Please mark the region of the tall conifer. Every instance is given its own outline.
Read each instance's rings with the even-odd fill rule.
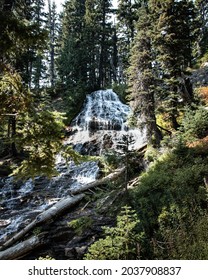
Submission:
[[[168,116],[173,128],[177,129],[179,125],[178,124],[177,118],[179,114],[180,107],[187,103],[190,104],[192,100],[192,93],[190,85],[185,75],[186,68],[192,64],[192,50],[194,39],[194,25],[193,27],[195,17],[194,4],[190,1],[185,0],[179,1],[172,0],[160,1],[150,1],[152,11],[154,11],[155,19],[154,37],[153,37],[155,49],[157,53],[157,61],[160,65],[163,82],[163,105]]]
[[[151,144],[159,145],[161,138],[161,134],[156,124],[155,109],[155,93],[156,83],[153,70],[152,64],[153,60],[152,51],[152,42],[151,38],[152,34],[151,15],[149,12],[147,7],[142,7],[140,10],[138,22],[136,26],[137,30],[137,34],[134,39],[130,57],[129,77],[130,95],[130,104],[134,111],[134,114],[139,117],[139,120],[143,122],[147,130],[147,141]]]

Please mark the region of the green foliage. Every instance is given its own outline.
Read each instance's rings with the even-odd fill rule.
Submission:
[[[128,73],[129,93],[130,104],[136,117],[140,116],[141,123],[146,127],[146,131],[147,143],[152,144],[159,145],[161,138],[161,133],[156,125],[155,106],[156,83],[156,79],[154,71],[152,65],[152,61],[154,60],[153,53],[152,49],[153,49],[152,39],[153,33],[152,20],[152,16],[146,7],[139,8],[139,19],[136,26],[137,32],[133,42],[130,54],[130,65],[127,72]]]
[[[66,89],[64,93],[64,97],[63,97],[67,108],[66,109],[67,118],[68,122],[71,122],[74,117],[79,113],[83,105],[83,103],[86,97],[86,92],[87,94],[88,90],[84,84],[80,82],[79,81],[78,85],[74,85],[73,88],[69,86],[67,90]]]
[[[199,213],[198,211],[194,212],[193,211],[188,215],[185,210],[181,211],[176,205],[171,205],[170,209],[163,209],[158,219],[160,227],[160,230],[163,236],[166,247],[166,253],[169,259],[207,259],[208,255],[208,248],[207,243],[208,239],[206,233],[208,227],[207,218],[207,213]],[[159,253],[164,256],[164,251]],[[158,250],[158,252],[162,250]]]
[[[154,162],[159,156],[159,151],[153,147],[152,146],[148,146],[145,152],[144,159],[148,161],[149,162]]]
[[[184,118],[181,125],[181,130],[183,134],[183,136],[185,140],[190,142],[197,139],[207,136],[208,130],[208,109],[207,111],[204,107],[200,107],[194,111],[189,109],[186,110]]]
[[[37,259],[38,260],[55,260],[55,258],[50,257],[52,256],[46,255],[47,256],[43,257],[42,256]]]
[[[38,175],[44,175],[50,177],[53,175],[57,174],[55,167],[55,161],[57,153],[60,152],[62,145],[62,140],[64,128],[63,119],[64,119],[63,115],[57,112],[53,112],[44,107],[43,107],[36,111],[32,112],[32,114],[24,114],[21,119],[18,125],[16,136],[16,140],[17,146],[19,150],[23,149],[23,150],[26,155],[26,159],[23,160],[20,166],[19,166],[13,171],[13,175],[23,179],[33,178]]]
[[[145,235],[149,241],[144,249],[146,257],[157,258],[189,258],[194,256],[184,252],[189,250],[192,251],[193,244],[197,244],[198,236],[191,233],[196,230],[195,223],[201,219],[207,210],[207,193],[202,179],[208,175],[207,168],[208,161],[207,158],[196,157],[192,150],[181,145],[172,152],[168,152],[160,157],[150,166],[148,171],[142,174],[139,181],[138,187],[130,191],[130,196],[132,200],[132,204],[138,212],[138,216],[145,231]]]
[[[117,93],[121,100],[121,101],[125,103],[126,101],[127,91],[128,87],[127,84],[123,83],[125,84],[122,84],[114,83],[112,86],[113,91]]]
[[[118,168],[118,167],[121,162],[121,156],[117,154],[113,151],[111,151],[104,153],[104,155],[100,158],[102,159],[100,159],[103,166],[103,170],[105,173],[109,173],[110,172],[114,169]]]
[[[133,259],[138,257],[139,252],[137,251],[138,245],[142,238],[142,233],[137,234],[135,230],[139,223],[136,213],[130,207],[126,206],[122,208],[121,214],[117,216],[117,223],[116,227],[108,228],[110,227],[103,227],[106,237],[104,239],[100,239],[96,242],[90,246],[89,250],[84,259],[93,260],[106,260]]]
[[[41,233],[42,229],[41,227],[37,227],[33,230],[33,234],[36,236],[37,236]]]
[[[109,0],[102,1],[96,0],[79,1],[71,0],[65,4],[65,7],[62,22],[62,27],[60,55],[58,61],[58,70],[60,78],[66,86],[66,90],[67,92],[70,86],[70,92],[74,91],[75,95],[81,88],[83,92],[91,92],[111,84],[114,76],[112,69],[112,63],[114,68],[116,68],[116,51],[115,40],[113,36],[114,29],[108,19],[111,12],[110,7],[111,5]]]
[[[82,235],[83,233],[91,228],[93,224],[93,219],[91,217],[87,216],[82,216],[84,217],[81,217],[68,223],[68,226],[74,229],[75,233],[78,235]]]
[[[50,108],[51,101],[46,93],[42,91],[36,91],[36,95],[31,93],[24,85],[21,76],[15,71],[6,66],[0,79],[0,95],[1,99],[0,110],[1,131],[2,153],[3,154],[10,152],[10,146],[15,147],[16,154],[23,155],[23,161],[19,164],[14,166],[13,174],[18,178],[26,179],[40,175],[44,175],[50,177],[57,174],[55,167],[56,154],[62,151],[65,158],[73,157],[76,163],[77,162],[84,159],[69,147],[63,147],[64,127],[65,114],[54,111]]]
[[[11,114],[19,113],[23,112],[27,109],[31,102],[31,95],[27,88],[25,87],[24,87],[22,79],[19,73],[12,69],[8,66],[4,65],[3,69],[3,73],[0,77],[0,101],[1,99],[0,108],[0,120],[4,118],[8,118],[8,115]]]
[[[15,141],[16,127],[16,121],[20,114],[23,114],[27,112],[28,108],[30,108],[32,103],[32,99],[31,94],[27,87],[24,86],[22,79],[19,73],[13,69],[8,65],[0,65],[3,68],[0,67],[1,76],[0,74],[0,100],[1,98],[0,108],[1,135],[5,149],[3,152],[11,152],[14,156],[16,153]]]

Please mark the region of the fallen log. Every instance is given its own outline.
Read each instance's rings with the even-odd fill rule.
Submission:
[[[73,206],[83,199],[84,195],[85,194],[81,194],[76,196],[71,197],[71,196],[61,200],[51,207],[42,213],[40,214],[30,223],[23,229],[6,242],[4,244],[1,248],[1,250],[5,248],[9,247],[16,243],[19,240],[24,237],[26,233],[27,233],[36,227],[39,226],[44,223],[50,223],[54,221],[54,219],[69,208]]]
[[[98,186],[109,182],[116,179],[125,171],[125,167],[121,167],[123,168],[118,169],[114,172],[101,179],[85,185],[72,189],[71,193],[76,196],[71,196],[62,200],[58,202],[47,210],[40,214],[30,223],[23,229],[6,242],[0,249],[0,259],[14,259],[19,258],[32,250],[38,246],[42,244],[38,236],[34,236],[22,242],[15,245],[14,244],[21,239],[30,231],[36,227],[41,225],[44,223],[52,223],[55,219],[58,216],[69,208],[73,206],[84,198],[85,194],[77,194],[79,193]]]
[[[18,259],[25,255],[42,244],[41,240],[38,236],[34,236],[16,245],[1,252],[0,253],[0,260],[11,260]]]
[[[87,190],[91,188],[93,188],[103,184],[105,184],[117,178],[124,172],[126,168],[124,167],[121,168],[116,170],[112,173],[103,178],[90,183],[86,184],[82,186],[76,187],[75,188],[71,190],[71,194],[77,194]]]

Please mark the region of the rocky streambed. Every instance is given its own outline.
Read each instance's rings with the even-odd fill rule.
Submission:
[[[23,182],[17,181],[11,177],[0,177],[0,258],[4,259],[4,251],[9,249],[15,258],[35,259],[39,257],[49,255],[57,259],[82,259],[89,245],[102,235],[102,226],[107,225],[111,226],[115,223],[116,213],[114,207],[124,194],[124,190],[122,186],[124,179],[125,162],[119,161],[120,169],[102,181],[99,160],[88,161],[77,165],[72,161],[68,163],[58,155],[56,165],[59,175],[51,179],[40,177]],[[123,104],[112,90],[94,92],[87,97],[83,109],[70,125],[70,132],[64,145],[71,145],[76,150],[85,155],[101,156],[109,152],[116,154],[124,136],[129,137],[134,140],[128,145],[128,150],[137,150],[145,144],[145,131],[128,128],[127,120],[131,110],[127,105]],[[29,246],[30,251],[24,251],[17,257],[16,252],[19,244]],[[70,207],[60,206],[63,200],[69,202]],[[87,186],[83,195],[77,195],[80,189]],[[68,226],[70,221],[78,221],[72,225]],[[138,171],[142,164],[138,162],[138,167]],[[120,180],[115,185],[113,180]],[[43,220],[46,215],[47,219]]]

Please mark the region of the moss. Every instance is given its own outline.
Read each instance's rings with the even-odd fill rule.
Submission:
[[[68,223],[68,226],[72,228],[73,230],[74,228],[75,233],[78,235],[82,235],[85,231],[90,229],[92,227],[93,223],[93,219],[91,217],[87,216],[83,216],[79,218],[71,221],[71,222]]]

